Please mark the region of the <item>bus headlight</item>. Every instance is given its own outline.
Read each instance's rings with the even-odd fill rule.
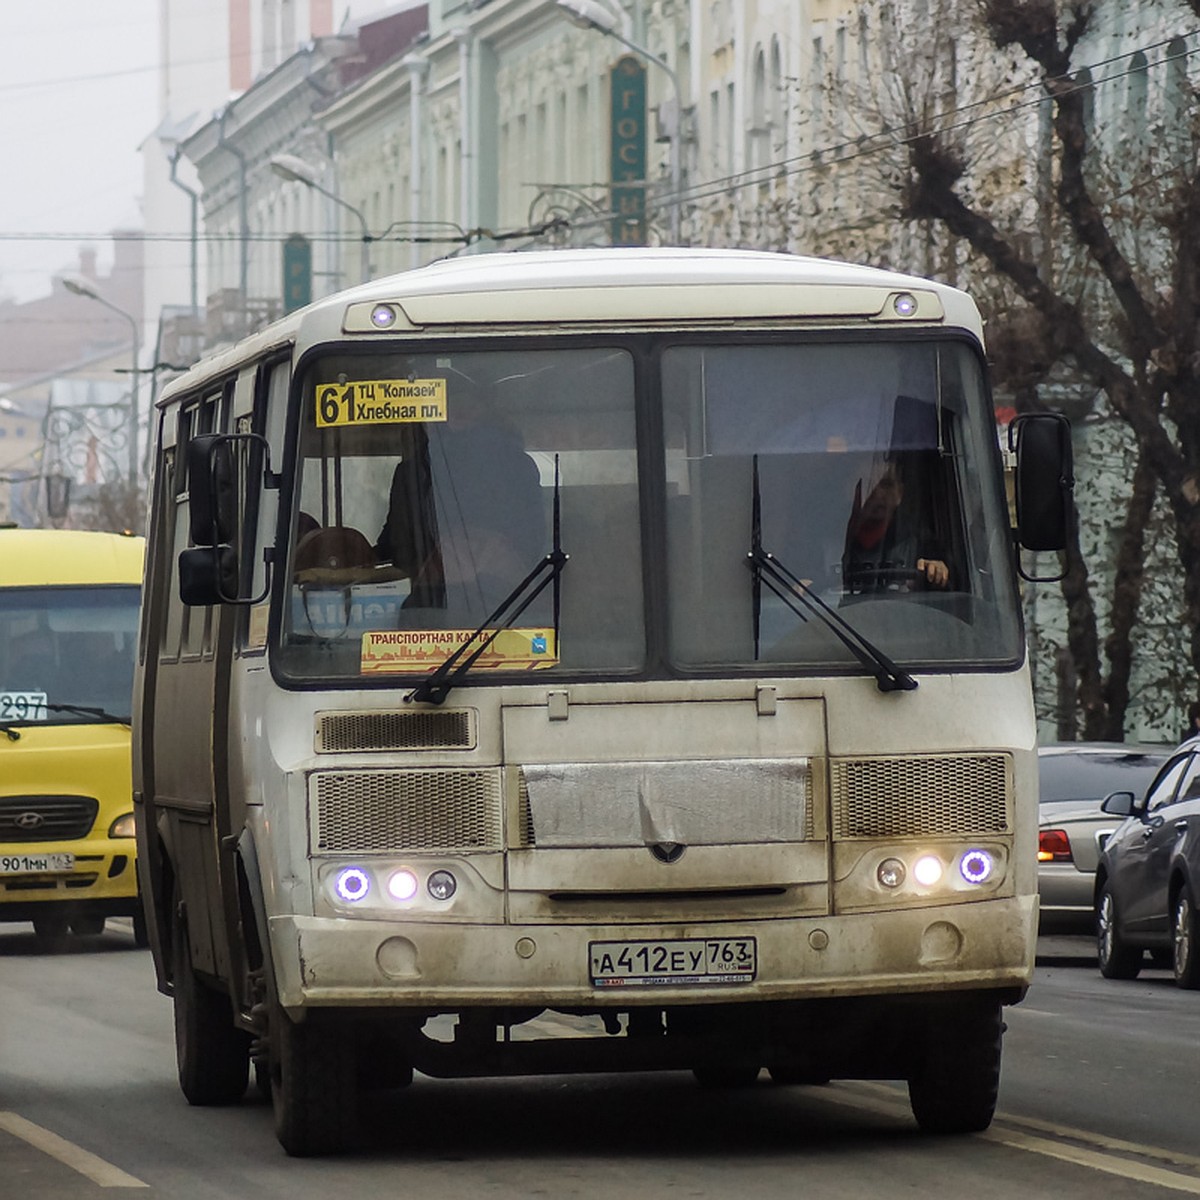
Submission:
[[[402,902],[410,900],[415,896],[418,889],[418,882],[414,873],[406,869],[401,869],[392,873],[388,880],[387,887],[389,894],[394,900]]]
[[[450,899],[457,889],[457,882],[454,875],[446,870],[437,870],[430,875],[427,884],[428,893],[434,900],[445,901]]]
[[[370,893],[370,879],[366,872],[356,867],[348,867],[339,871],[335,879],[334,888],[337,895],[342,901],[349,903],[356,903],[362,900]]]
[[[992,875],[995,864],[992,855],[983,849],[973,848],[965,852],[960,860],[959,869],[962,877],[968,884],[981,884],[987,881]]]
[[[923,887],[933,887],[941,881],[944,870],[941,860],[934,855],[925,855],[918,859],[914,865],[913,870],[914,880]]]
[[[895,889],[900,887],[904,882],[907,873],[903,862],[897,858],[891,857],[882,861],[877,868],[877,879],[880,885],[888,889]]]

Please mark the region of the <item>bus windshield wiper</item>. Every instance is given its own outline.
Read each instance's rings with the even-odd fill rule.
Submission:
[[[443,660],[427,679],[405,696],[407,702],[418,701],[441,704],[455,684],[462,678],[501,632],[512,625],[553,580],[554,585],[553,606],[553,624],[557,647],[559,634],[560,598],[560,574],[569,557],[561,548],[559,460],[555,455],[555,485],[553,501],[553,547],[469,637]]]
[[[49,703],[43,706],[49,711],[86,716],[93,716],[99,718],[105,722],[130,726],[131,722],[129,718],[116,715],[101,707],[85,706],[70,704],[59,704]]]
[[[773,555],[763,549],[761,533],[761,499],[757,455],[753,457],[752,536],[748,564],[753,574],[753,608],[755,659],[759,657],[762,583],[766,584],[801,620],[807,621],[809,614],[815,615],[829,628],[864,667],[873,674],[881,692],[914,690],[918,682],[894,662]]]
[[[16,727],[8,723],[0,723],[0,731],[6,735],[10,741],[15,741],[20,739],[21,733]]]

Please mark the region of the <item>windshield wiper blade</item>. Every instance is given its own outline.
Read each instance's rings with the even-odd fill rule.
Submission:
[[[101,719],[107,723],[112,723],[131,726],[131,722],[129,718],[118,716],[101,707],[64,704],[49,703],[43,706],[50,711],[86,716],[94,716]]]
[[[802,620],[807,621],[810,613],[817,616],[875,678],[880,691],[909,691],[917,688],[917,681],[893,661],[774,556],[763,549],[761,533],[761,502],[757,455],[754,455],[752,476],[753,482],[751,548],[747,561],[754,577],[754,638],[756,660],[759,654],[761,587],[763,582]]]
[[[560,599],[559,577],[569,557],[561,548],[559,459],[555,455],[555,486],[553,502],[553,547],[468,638],[442,661],[430,676],[404,697],[406,702],[418,701],[441,704],[452,689],[502,631],[510,627],[550,583],[554,582],[553,621],[556,647],[559,635]]]
[[[6,735],[10,741],[15,741],[21,738],[21,732],[13,725],[6,723],[0,723],[0,731]]]

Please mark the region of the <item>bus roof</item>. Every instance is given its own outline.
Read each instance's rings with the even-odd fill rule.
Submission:
[[[464,255],[365,283],[323,298],[198,365],[166,387],[160,403],[202,380],[300,339],[304,344],[347,337],[353,339],[481,327],[625,327],[689,323],[791,322],[912,324],[967,329],[982,342],[982,323],[973,299],[958,289],[912,275],[826,259],[763,251],[679,247],[633,248],[612,247]],[[394,317],[385,325],[373,324],[371,314],[377,305],[392,306]],[[892,301],[906,292],[916,303],[902,311]]]
[[[141,584],[143,572],[144,537],[101,532],[62,530],[0,529],[0,588],[61,585]]]

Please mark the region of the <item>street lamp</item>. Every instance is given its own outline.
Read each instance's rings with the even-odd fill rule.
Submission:
[[[670,132],[671,237],[675,245],[680,243],[681,209],[681,172],[681,124],[683,116],[682,92],[677,74],[663,59],[630,39],[616,27],[616,16],[596,0],[555,0],[560,13],[579,27],[592,29],[618,41],[660,68],[668,75],[675,93],[676,111]]]
[[[358,219],[362,233],[362,243],[360,263],[360,282],[366,282],[370,279],[369,250],[372,239],[365,217],[362,212],[339,195],[321,184],[314,168],[298,156],[282,153],[274,156],[269,160],[270,169],[278,176],[286,180],[300,183],[316,191],[350,212]]]
[[[85,277],[69,275],[62,278],[63,285],[72,293],[93,300],[130,322],[132,342],[131,386],[129,408],[129,484],[131,491],[136,493],[138,481],[138,402],[140,343],[138,322],[130,313],[115,305],[97,292]]]

